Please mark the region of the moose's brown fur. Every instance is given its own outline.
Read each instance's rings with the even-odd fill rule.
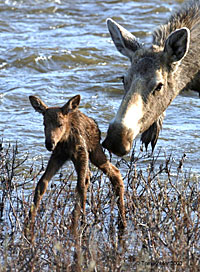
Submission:
[[[110,123],[106,138],[102,145],[106,148],[117,155],[122,156],[126,154],[130,151],[134,139],[139,133],[143,133],[142,140],[147,147],[150,141],[153,149],[156,143],[162,123],[164,117],[163,113],[179,93],[183,90],[191,89],[200,93],[200,45],[199,41],[200,35],[200,0],[193,0],[186,3],[180,10],[173,14],[169,20],[163,25],[153,32],[152,43],[151,47],[146,47],[138,42],[134,36],[120,25],[111,19],[107,19],[108,28],[116,47],[120,53],[128,57],[131,63],[129,68],[123,79],[125,94],[114,120]]]
[[[100,143],[100,131],[95,121],[87,116],[77,109],[80,102],[80,94],[72,98],[62,107],[48,107],[38,98],[34,96],[29,97],[31,104],[36,111],[43,114],[45,131],[45,144],[47,149],[52,152],[45,172],[36,186],[33,204],[29,214],[30,221],[34,224],[36,214],[41,200],[47,189],[48,183],[50,180],[60,168],[67,160],[71,160],[75,167],[77,174],[77,188],[79,199],[83,213],[85,214],[86,196],[90,178],[90,173],[88,164],[89,160],[109,177],[115,192],[120,213],[121,222],[121,226],[125,228],[126,222],[125,216],[124,195],[124,187],[122,178],[119,170],[107,160]]]

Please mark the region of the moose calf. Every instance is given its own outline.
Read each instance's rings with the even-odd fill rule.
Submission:
[[[82,209],[83,215],[85,212],[86,196],[90,178],[90,173],[88,164],[89,160],[106,174],[109,178],[111,182],[117,198],[117,202],[120,214],[121,227],[122,225],[123,229],[126,225],[124,201],[124,187],[122,178],[119,170],[107,160],[100,143],[100,131],[95,121],[78,110],[78,108],[80,101],[80,95],[77,95],[72,98],[62,107],[48,107],[38,98],[34,96],[29,97],[31,104],[36,111],[43,114],[45,131],[45,144],[48,151],[52,151],[52,154],[50,158],[45,172],[39,181],[35,189],[34,202],[29,213],[30,222],[34,225],[35,218],[39,205],[40,201],[47,189],[48,183],[50,180],[67,160],[71,160],[75,167],[77,174],[77,189],[79,198],[79,202]]]

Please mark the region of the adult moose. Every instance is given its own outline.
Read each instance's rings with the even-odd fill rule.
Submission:
[[[146,148],[151,141],[152,149],[154,149],[162,124],[164,112],[170,104],[182,90],[191,89],[200,93],[200,1],[191,1],[184,5],[180,11],[174,13],[166,23],[153,32],[153,38],[152,45],[148,48],[140,44],[132,34],[110,18],[107,21],[108,28],[115,45],[119,52],[130,59],[131,65],[123,79],[125,93],[115,118],[110,123],[106,138],[102,144],[105,148],[119,156],[127,154],[130,150],[134,139],[139,133],[143,133],[141,139],[146,146]]]
[[[38,182],[35,190],[34,201],[29,213],[28,226],[25,230],[27,235],[29,235],[29,227],[33,233],[35,219],[40,202],[47,189],[50,180],[67,160],[71,160],[75,167],[77,174],[78,203],[75,210],[74,218],[78,218],[81,208],[84,215],[85,211],[87,189],[90,181],[89,160],[109,177],[116,195],[120,214],[119,226],[123,229],[126,225],[124,198],[124,187],[122,178],[120,172],[106,157],[100,143],[100,131],[95,121],[84,114],[78,109],[80,101],[80,95],[76,95],[69,100],[63,107],[47,107],[43,101],[37,97],[33,96],[29,97],[31,104],[35,110],[43,115],[45,130],[45,143],[47,150],[52,152],[46,170]],[[75,224],[78,219],[74,220]]]

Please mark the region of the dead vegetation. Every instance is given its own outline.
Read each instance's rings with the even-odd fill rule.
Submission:
[[[199,271],[200,263],[200,199],[198,177],[191,173],[184,170],[184,163],[185,155],[181,155],[179,161],[175,162],[171,156],[166,156],[165,160],[159,160],[159,153],[151,157],[143,153],[137,155],[133,152],[131,160],[127,162],[122,159],[117,161],[117,167],[124,169],[125,196],[127,223],[127,229],[121,238],[117,228],[118,213],[115,197],[109,179],[99,171],[92,169],[93,176],[89,188],[86,209],[86,222],[78,227],[78,234],[75,238],[70,232],[70,228],[74,203],[75,174],[66,167],[52,181],[40,207],[40,211],[37,216],[35,230],[37,235],[34,244],[29,244],[24,235],[24,221],[28,214],[33,197],[34,187],[43,169],[39,169],[30,162],[27,155],[22,154],[17,145],[13,146],[1,143],[0,156],[0,254],[0,271],[106,271]],[[145,160],[145,168],[140,165]]]

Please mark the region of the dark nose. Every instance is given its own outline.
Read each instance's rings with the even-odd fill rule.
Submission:
[[[130,145],[128,141],[126,144],[127,145],[121,145],[120,142],[111,141],[110,142],[107,138],[103,141],[102,146],[114,154],[121,157],[129,153],[131,147],[131,143]]]
[[[108,150],[110,151],[109,148],[110,150],[109,140],[107,138],[102,142],[102,146]]]
[[[53,151],[55,147],[55,142],[53,141],[45,141],[45,145],[48,151]]]
[[[103,141],[102,146],[108,150],[116,155],[121,157],[129,153],[132,145],[133,139],[133,134],[132,130],[128,129],[122,125],[117,123],[113,123],[111,124],[110,124],[108,129],[106,139]]]

